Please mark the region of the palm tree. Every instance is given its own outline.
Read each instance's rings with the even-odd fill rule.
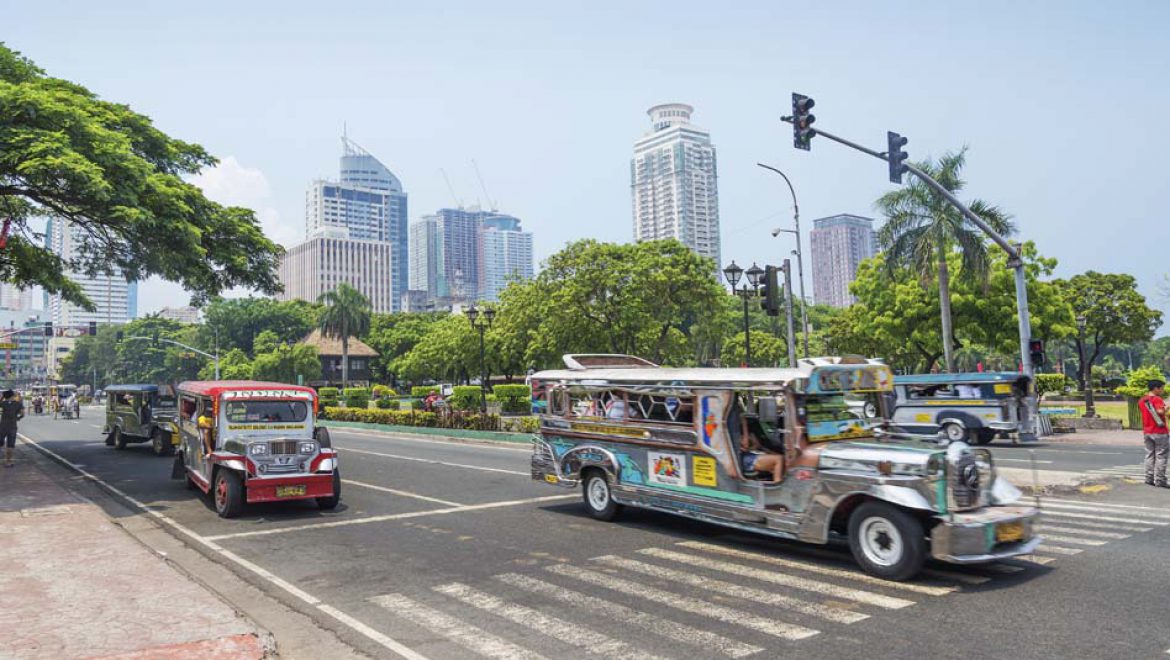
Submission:
[[[985,235],[944,198],[914,177],[909,185],[884,195],[874,204],[887,218],[879,234],[879,241],[886,254],[885,263],[888,275],[893,278],[899,268],[908,268],[919,276],[924,284],[937,274],[939,286],[943,347],[947,371],[954,372],[955,366],[949,285],[950,277],[946,257],[957,247],[961,254],[960,276],[985,283],[988,277],[989,257]],[[959,176],[965,163],[966,147],[957,152],[949,152],[936,162],[919,162],[918,167],[940,183],[945,189],[956,195],[966,184]],[[967,206],[998,233],[1005,236],[1015,231],[1009,216],[997,207],[977,199]]]
[[[336,288],[319,296],[318,302],[325,305],[318,322],[322,335],[340,339],[342,346],[342,373],[343,389],[348,387],[348,377],[349,363],[348,354],[350,337],[367,333],[370,326],[370,302],[362,293],[347,283],[339,283]]]

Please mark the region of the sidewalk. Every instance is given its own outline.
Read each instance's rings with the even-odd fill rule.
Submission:
[[[110,521],[97,505],[72,494],[54,480],[59,468],[26,444],[17,447],[16,467],[0,470],[0,541],[5,549],[0,569],[0,602],[9,626],[0,639],[0,658],[176,658],[197,656],[201,658],[261,658],[265,654],[254,624],[242,617],[210,591],[178,571]]]
[[[1072,433],[1061,433],[1043,437],[1038,444],[1059,445],[1099,445],[1132,446],[1139,447],[1143,446],[1143,437],[1141,432],[1137,430],[1079,430]],[[1023,447],[1032,443],[1022,443]],[[1000,440],[996,442],[1006,442]]]

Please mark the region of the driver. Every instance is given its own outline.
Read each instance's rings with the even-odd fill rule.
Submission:
[[[772,476],[770,483],[775,484],[779,483],[783,477],[783,456],[775,453],[768,452],[747,421],[747,415],[743,415],[740,420],[741,428],[741,468],[746,475],[758,472],[769,472]]]

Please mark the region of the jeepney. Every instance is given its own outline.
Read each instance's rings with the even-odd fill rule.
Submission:
[[[49,402],[55,418],[61,417],[67,419],[80,418],[80,406],[77,397],[77,386],[72,384],[61,384],[50,386]]]
[[[217,515],[226,518],[238,517],[246,503],[285,501],[313,499],[321,509],[334,509],[340,502],[340,477],[337,454],[332,447],[327,430],[316,428],[317,396],[312,388],[285,384],[254,381],[196,381],[182,383],[177,387],[179,443],[172,477],[186,480],[188,487],[212,494]]]
[[[1027,398],[1030,394],[1028,376],[1010,371],[948,374],[920,374],[896,376],[894,380],[894,393],[888,405],[891,425],[907,433],[935,435],[943,442],[963,442],[987,445],[999,434],[1017,432],[1027,415]]]
[[[161,387],[151,384],[122,384],[106,386],[105,423],[103,429],[105,444],[122,451],[129,444],[151,442],[153,452],[159,456],[171,456],[179,442],[177,419],[177,403],[173,388],[167,386]]]
[[[902,581],[917,574],[928,557],[959,564],[984,562],[1031,553],[1042,540],[1033,531],[1038,509],[1019,503],[1021,492],[996,473],[990,452],[958,442],[945,446],[892,440],[887,430],[864,421],[851,411],[846,395],[889,393],[894,384],[889,367],[860,358],[820,358],[802,361],[798,369],[661,368],[633,356],[567,355],[564,369],[533,374],[533,390],[545,393],[547,406],[532,447],[531,478],[568,489],[581,485],[586,511],[599,520],[612,520],[624,506],[641,507],[762,534],[820,544],[844,535],[859,566],[875,576]],[[758,448],[781,457],[776,475],[745,471],[741,445],[745,432],[753,434]]]

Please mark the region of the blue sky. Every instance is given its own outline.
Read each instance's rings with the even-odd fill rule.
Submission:
[[[1021,236],[1060,260],[1060,276],[1091,269],[1135,274],[1146,296],[1170,316],[1170,301],[1158,299],[1157,284],[1170,269],[1170,230],[1165,193],[1170,91],[1164,64],[1170,61],[1170,3],[1158,2],[632,2],[287,2],[105,3],[0,1],[0,38],[50,71],[151,116],[164,131],[209,147],[225,164],[199,180],[215,198],[256,207],[271,235],[287,244],[303,234],[305,188],[313,178],[336,176],[341,128],[398,174],[408,191],[411,220],[454,202],[439,171],[445,169],[463,203],[485,202],[470,163],[477,159],[492,198],[534,232],[540,259],[574,239],[631,240],[629,164],[633,141],[648,128],[647,107],[674,100],[695,105],[694,122],[710,131],[718,149],[724,262],[779,262],[793,246],[791,237],[771,238],[770,229],[790,219],[791,205],[781,181],[754,165],[763,160],[786,170],[797,188],[806,232],[813,218],[843,212],[872,215],[872,200],[889,189],[884,164],[818,138],[809,154],[792,149],[790,128],[777,119],[788,112],[792,90],[814,96],[819,126],[883,150],[886,129],[905,134],[912,159],[968,145],[968,195],[997,203],[1014,216]],[[172,285],[145,283],[141,291],[142,312],[176,302]]]

